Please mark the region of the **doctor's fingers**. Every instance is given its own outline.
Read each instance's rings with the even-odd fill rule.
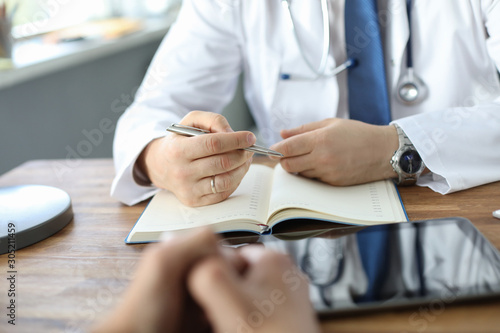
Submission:
[[[187,159],[194,160],[210,156],[229,152],[250,147],[256,142],[256,138],[253,133],[246,131],[240,131],[242,132],[224,133],[218,133],[202,135],[192,137],[184,138],[183,143],[188,143],[188,146],[184,146],[183,150]]]
[[[183,194],[178,195],[179,198],[183,203],[193,207],[204,206],[217,203],[225,200],[236,190],[247,171],[251,163],[251,160],[247,160],[244,164],[233,170],[228,172],[209,176],[199,180],[188,192],[184,191]]]
[[[225,117],[219,114],[211,112],[205,111],[190,111],[180,122],[180,124],[193,127],[204,129],[214,133],[221,132],[233,132],[233,131]]]
[[[286,171],[290,173],[298,173],[311,172],[317,169],[319,163],[317,159],[310,153],[304,155],[287,158],[282,158],[280,161],[282,168]],[[315,178],[314,176],[309,178]]]
[[[314,132],[310,132],[308,133],[302,134],[285,139],[277,143],[270,147],[270,149],[277,151],[283,154],[285,158],[299,156],[303,155],[308,154],[314,150],[316,142]],[[273,159],[279,159],[278,157]],[[280,159],[283,160],[283,158]]]
[[[298,173],[307,178],[316,179],[332,185],[348,185],[351,181],[351,175],[361,173],[355,167],[344,162],[348,159],[343,155],[330,155],[326,152],[319,149],[307,154],[289,158],[281,159],[280,163],[285,171],[292,173]]]
[[[317,129],[322,128],[327,126],[333,122],[338,121],[334,118],[329,118],[331,119],[324,119],[324,120],[307,123],[297,127],[290,129],[285,129],[280,132],[281,137],[284,139],[290,138],[290,137],[309,132],[313,131]]]
[[[213,155],[201,158],[195,160],[190,163],[190,168],[193,170],[197,170],[201,175],[199,178],[220,174],[226,173],[236,169],[248,162],[252,162],[253,153],[248,151],[242,150],[235,150],[221,154]]]

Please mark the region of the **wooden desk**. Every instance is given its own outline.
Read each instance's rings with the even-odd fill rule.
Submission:
[[[110,198],[109,191],[114,172],[111,159],[75,161],[34,161],[24,164],[0,177],[0,186],[27,184],[38,184],[55,186],[67,191],[73,200],[74,220],[64,229],[52,237],[30,247],[17,251],[16,256],[18,272],[17,291],[17,317],[15,331],[6,322],[7,286],[5,277],[7,270],[6,255],[0,256],[1,283],[0,288],[0,332],[74,332],[87,331],[94,321],[102,316],[119,302],[123,291],[132,277],[136,263],[144,245],[124,245],[124,239],[145,207],[145,202],[130,208]],[[350,317],[329,319],[321,324],[325,332],[500,332],[500,300],[486,303],[461,305],[452,303],[439,313],[426,307]],[[500,220],[492,218],[492,211],[500,208],[500,182],[445,196],[437,194],[426,188],[412,187],[399,189],[410,220],[458,216],[469,218],[496,247],[500,249]]]

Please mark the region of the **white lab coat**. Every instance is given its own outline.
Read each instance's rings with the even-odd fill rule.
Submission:
[[[260,141],[269,145],[279,140],[279,130],[331,117],[348,118],[346,72],[332,79],[280,81],[280,72],[306,77],[314,77],[301,56],[280,0],[185,0],[177,21],[159,48],[134,102],[119,120],[114,145],[116,176],[112,188],[112,196],[127,204],[133,204],[155,194],[156,188],[137,185],[133,178],[133,166],[142,149],[153,139],[166,135],[165,128],[192,110],[220,112],[233,96],[239,75],[244,72],[245,97],[258,127]],[[406,65],[405,47],[409,32],[405,0],[380,0],[379,4],[392,116],[407,134],[432,172],[420,178],[418,184],[445,194],[490,182],[500,180],[500,83],[497,71],[500,67],[500,2],[492,0],[415,0],[412,12],[413,60],[415,71],[428,86],[429,96],[419,105],[406,106],[396,100],[394,92],[401,71]],[[319,1],[294,1],[291,6],[302,47],[311,63],[319,64],[322,52],[322,22]],[[346,60],[344,33],[344,1],[330,1],[331,54],[327,63],[331,69]]]

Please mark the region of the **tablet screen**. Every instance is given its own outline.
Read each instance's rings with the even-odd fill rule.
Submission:
[[[426,304],[431,307],[434,312],[443,310],[449,304],[468,299],[500,296],[500,254],[468,220],[461,218],[445,219],[385,225],[362,228],[338,228],[321,231],[310,237],[304,238],[304,233],[262,236],[257,240],[267,247],[281,252],[288,253],[296,264],[309,278],[311,300],[316,310],[321,314],[332,314],[380,308],[399,307],[407,305]]]

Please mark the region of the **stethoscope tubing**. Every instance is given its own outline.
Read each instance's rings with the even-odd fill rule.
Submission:
[[[330,52],[330,36],[328,0],[321,0],[321,4],[323,24],[323,37],[322,54],[320,64],[316,69],[306,56],[298,35],[294,19],[290,8],[291,0],[282,0],[282,5],[291,24],[295,40],[301,55],[308,68],[316,75],[312,78],[298,76],[288,73],[280,73],[280,80],[301,80],[308,81],[334,77],[345,70],[357,65],[357,59],[349,59],[336,68],[330,73],[326,73],[328,56]],[[409,105],[418,103],[425,98],[427,88],[423,82],[414,72],[413,66],[411,16],[412,6],[412,0],[407,0],[407,13],[409,28],[409,35],[406,47],[406,69],[402,71],[398,82],[397,93],[398,100],[403,103]],[[408,95],[408,88],[412,92]]]

